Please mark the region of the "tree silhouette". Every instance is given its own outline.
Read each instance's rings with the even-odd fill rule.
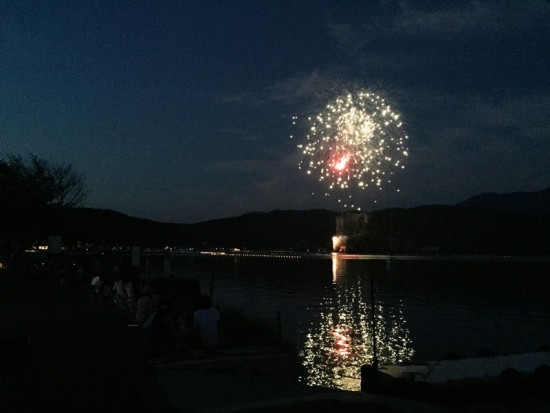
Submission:
[[[73,170],[72,165],[51,163],[32,154],[27,161],[20,156],[9,155],[0,161],[0,254],[10,252],[15,248],[22,248],[39,237],[43,237],[50,223],[51,213],[55,209],[76,207],[81,205],[87,193],[85,177]]]

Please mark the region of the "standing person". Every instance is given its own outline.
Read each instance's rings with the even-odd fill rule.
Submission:
[[[158,308],[164,296],[163,292],[163,288],[161,286],[157,286],[155,287],[150,287],[151,289],[151,300],[150,305],[153,312]]]
[[[132,310],[127,298],[125,286],[121,276],[117,274],[115,281],[113,285],[114,299],[115,304],[122,310]]]
[[[134,311],[135,309],[135,303],[134,290],[133,283],[131,279],[127,279],[124,283],[124,288],[125,290],[127,303],[130,310],[130,311]]]
[[[137,302],[137,309],[135,317],[135,322],[139,324],[143,324],[150,316],[152,312],[151,305],[151,291],[149,287],[145,286],[142,290],[141,295]]]
[[[94,301],[99,302],[101,301],[101,289],[102,283],[100,275],[97,272],[92,279],[91,282],[92,292],[93,296],[92,296]]]
[[[217,348],[219,341],[219,331],[220,315],[217,309],[212,306],[210,297],[207,295],[202,295],[199,300],[199,308],[193,313],[193,327],[198,330],[201,346],[209,351],[213,351]]]

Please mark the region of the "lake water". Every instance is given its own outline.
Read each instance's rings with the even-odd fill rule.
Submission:
[[[280,311],[284,336],[296,344],[299,352],[302,369],[300,380],[308,384],[348,389],[357,389],[360,365],[372,362],[374,340],[380,364],[418,363],[441,359],[444,354],[452,352],[464,357],[474,356],[480,349],[489,349],[498,354],[534,351],[550,344],[550,262],[546,260],[490,259],[414,259],[410,257],[393,258],[364,256],[329,256],[310,258],[278,258],[214,256],[174,256],[171,261],[171,271],[178,276],[198,278],[204,293],[212,293],[215,304],[221,308],[235,308],[252,317],[275,321]],[[160,272],[161,264],[153,258],[148,260],[150,270]]]

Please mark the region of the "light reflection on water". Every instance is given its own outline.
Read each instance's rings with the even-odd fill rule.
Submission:
[[[350,280],[345,279],[347,261],[333,256],[332,261],[333,287],[331,294],[327,294],[320,306],[313,309],[315,316],[305,330],[305,341],[299,355],[305,374],[298,379],[304,384],[349,390],[360,390],[360,369],[363,364],[373,364],[374,350],[374,342],[376,342],[378,364],[400,364],[411,360],[414,353],[410,332],[406,327],[402,307],[386,308],[382,302],[376,298],[376,292],[365,291],[365,278],[371,281],[370,277],[354,278]],[[374,296],[374,315],[372,300],[367,298]],[[367,288],[373,288],[374,283],[370,283]]]
[[[383,259],[323,259],[215,258],[176,258],[172,266],[178,275],[198,278],[204,293],[209,293],[213,286],[214,303],[221,308],[237,308],[250,317],[271,320],[276,326],[276,315],[279,310],[282,316],[283,336],[293,342],[302,355],[302,381],[341,388],[356,388],[360,365],[372,361],[372,345],[370,279],[374,282],[379,363],[410,360],[412,364],[440,359],[444,353],[453,352],[463,357],[473,357],[479,349],[489,348],[498,354],[528,352],[550,343],[550,262],[440,260],[415,260],[397,259],[389,268]],[[156,263],[151,259],[151,269],[162,269],[162,262]]]

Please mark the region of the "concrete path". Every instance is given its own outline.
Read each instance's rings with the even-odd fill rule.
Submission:
[[[226,356],[222,354],[212,359],[197,359],[152,366],[156,377],[172,405],[183,412],[207,413],[254,412],[266,412],[264,413],[314,411],[318,413],[340,411],[353,412],[392,413],[403,411],[429,413],[442,413],[439,408],[415,401],[405,401],[394,398],[371,395],[360,392],[349,392],[302,385],[298,383],[295,368],[295,360],[291,355],[279,354],[232,355]]]
[[[211,358],[195,359],[152,366],[158,381],[166,393],[171,404],[185,412],[224,408],[250,403],[309,396],[330,392],[328,389],[308,387],[297,382],[293,357],[283,354],[219,354]]]

